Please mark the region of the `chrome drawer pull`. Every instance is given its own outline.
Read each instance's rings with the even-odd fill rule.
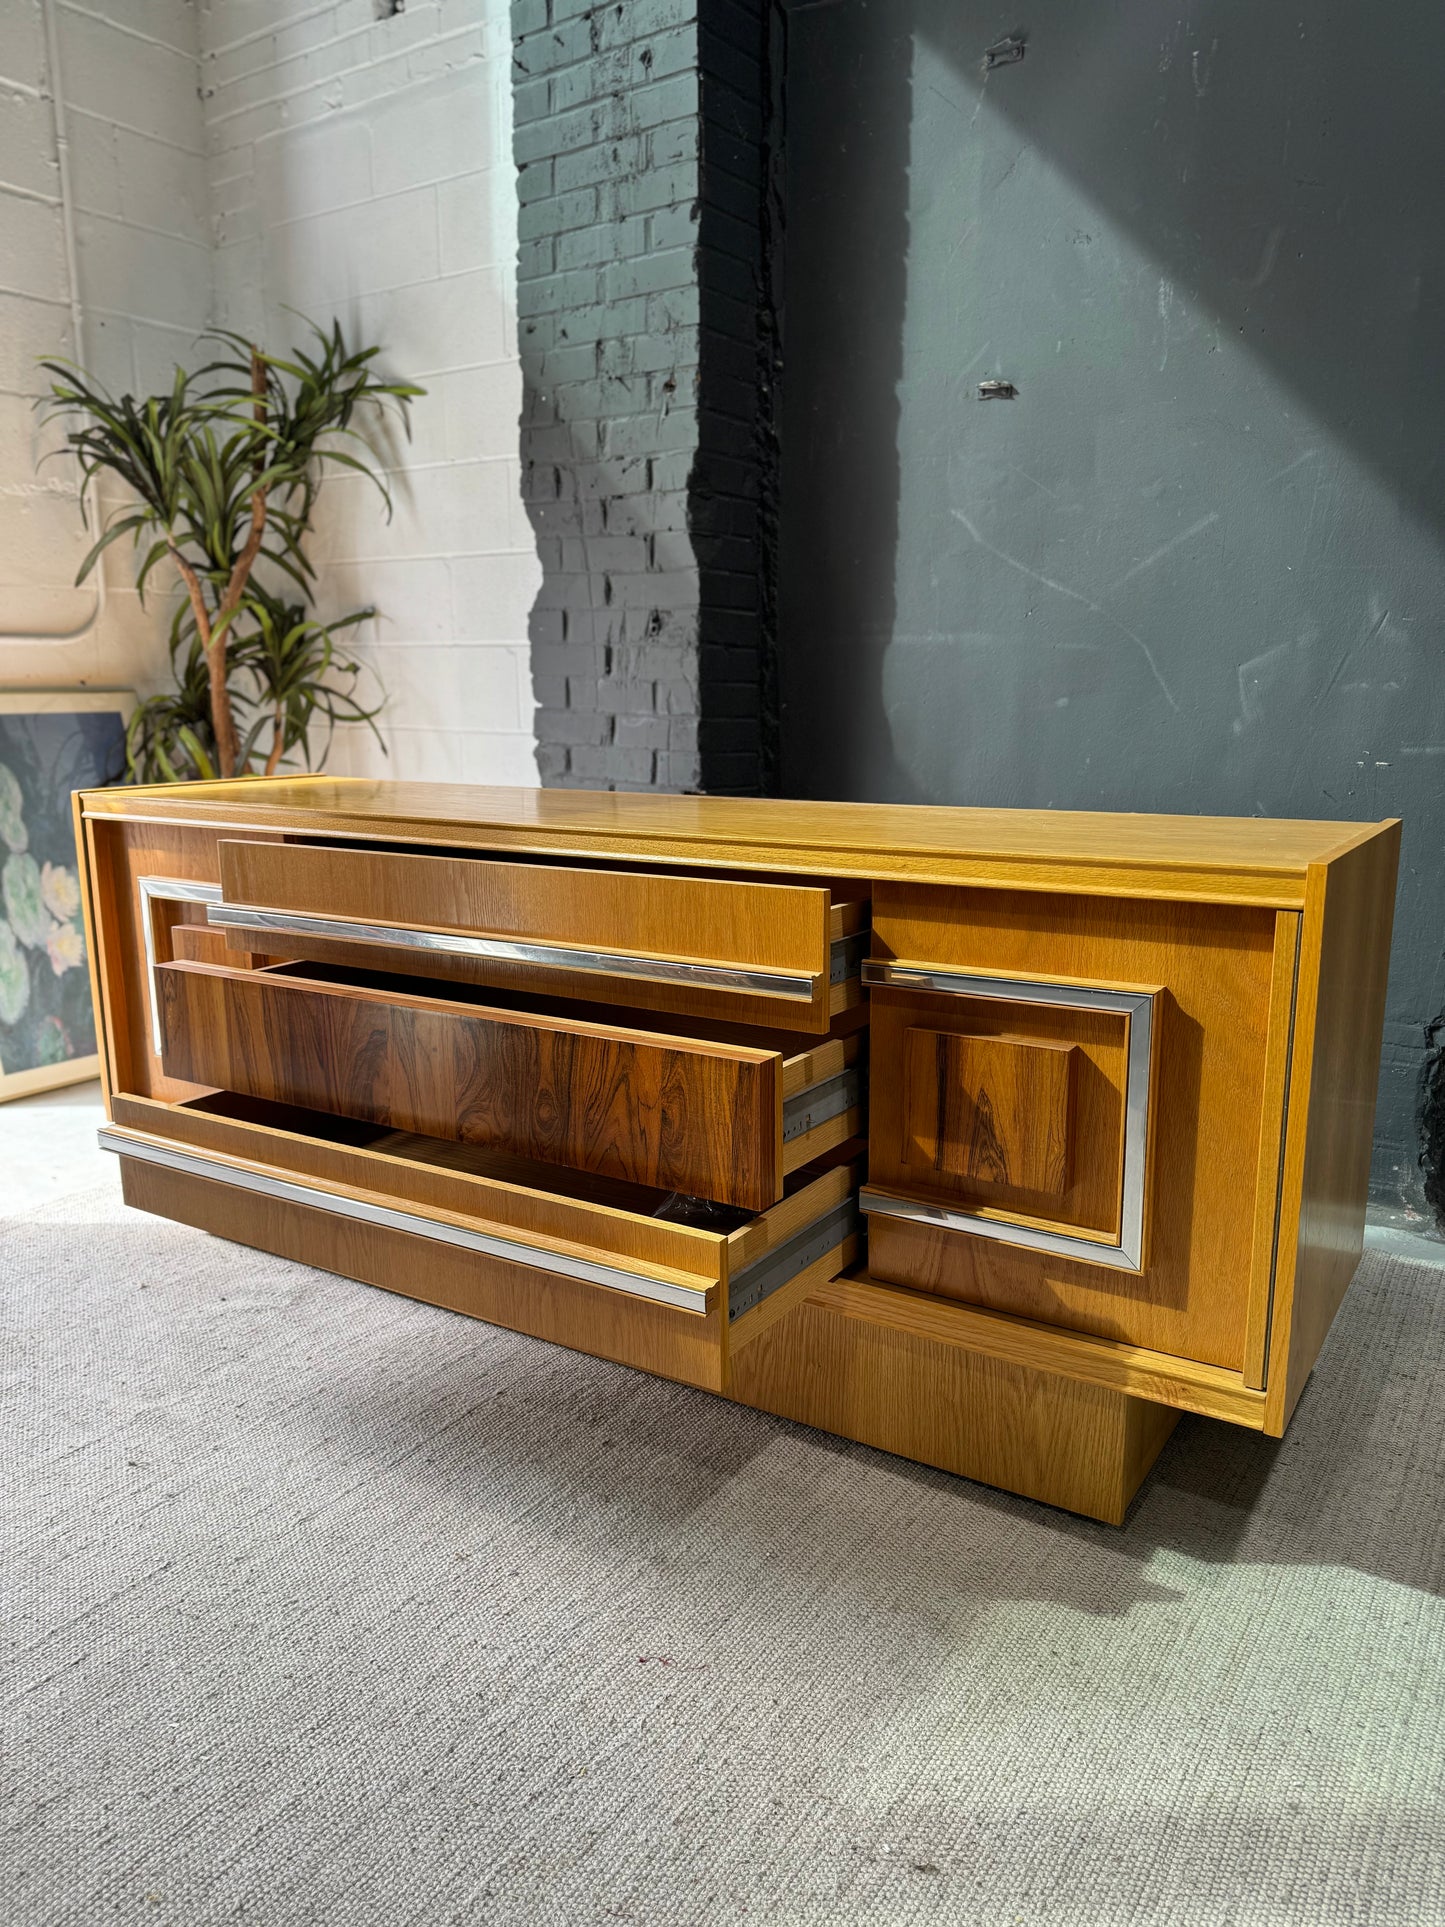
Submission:
[[[220,884],[142,875],[137,880],[140,897],[141,921],[153,1045],[157,1058],[162,1056],[164,1043],[157,971],[158,961],[153,906],[158,902],[219,904],[222,894]]]
[[[104,1150],[247,1191],[320,1210],[339,1217],[415,1235],[701,1315],[707,1314],[709,1286],[689,1287],[626,1270],[619,1266],[540,1249],[517,1238],[457,1226],[414,1212],[344,1195],[300,1180],[235,1164],[215,1154],[169,1146],[108,1126],[98,1131],[98,1145]]]
[[[984,1218],[964,1210],[865,1187],[859,1193],[860,1209],[866,1214],[900,1219],[1038,1250],[1057,1256],[1105,1267],[1138,1272],[1140,1268],[1134,1255],[1121,1245],[1095,1241]]]
[[[809,972],[788,972],[658,958],[386,924],[377,924],[217,902],[208,911],[212,926],[279,935],[386,946],[451,956],[596,973],[752,993],[807,1002],[814,998],[815,977]]]
[[[1100,1266],[1139,1272],[1144,1248],[1145,1188],[1155,993],[978,974],[932,966],[871,959],[862,965],[865,986],[918,990],[1068,1009],[1117,1012],[1128,1018],[1120,1239],[1115,1244],[984,1218],[963,1208],[944,1206],[867,1188],[859,1196],[865,1212],[939,1226]]]

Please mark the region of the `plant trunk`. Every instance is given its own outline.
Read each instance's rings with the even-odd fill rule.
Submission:
[[[210,699],[219,773],[223,779],[235,776],[238,748],[229,690],[226,635],[219,639],[206,643],[206,653]]]
[[[238,748],[229,689],[228,654],[230,623],[238,610],[265,534],[268,490],[257,489],[251,499],[251,525],[245,545],[235,563],[223,597],[217,609],[215,623],[203,630],[217,758],[222,778],[235,776]],[[266,422],[266,367],[259,352],[252,348],[251,373],[255,421]],[[257,473],[265,464],[264,446],[256,456]]]

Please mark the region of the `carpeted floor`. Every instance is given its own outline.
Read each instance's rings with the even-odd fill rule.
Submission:
[[[97,1927],[98,1923],[643,1923],[1181,1923],[1400,1923],[1445,1922],[1445,1556],[1441,1528],[1445,1275],[1395,1258],[1369,1257],[1285,1444],[1186,1419],[1121,1532],[1101,1528],[629,1373],[126,1212],[112,1183],[0,1223],[4,1452],[3,1927]]]

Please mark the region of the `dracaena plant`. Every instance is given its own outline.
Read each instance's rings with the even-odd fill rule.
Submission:
[[[186,591],[171,624],[170,648],[175,688],[138,706],[130,727],[126,759],[131,780],[147,781],[272,772],[298,753],[310,768],[317,753],[312,725],[324,724],[319,761],[338,722],[374,723],[380,705],[368,709],[354,693],[360,666],[336,640],[375,612],[369,607],[323,623],[308,612],[314,572],[303,547],[326,464],[352,469],[374,482],[390,516],[391,500],[375,443],[389,408],[406,424],[410,401],[424,390],[374,373],[375,347],[351,349],[335,322],[329,332],[312,325],[313,353],[297,348],[283,359],[231,331],[214,331],[221,357],[192,374],[178,368],[168,395],[113,397],[87,373],[62,360],[42,363],[53,382],[47,412],[63,419],[86,484],[105,473],[125,484],[126,498],[110,511],[76,578],[83,583],[110,544],[130,535],[137,555],[136,583],[143,599],[157,568],[172,568]]]

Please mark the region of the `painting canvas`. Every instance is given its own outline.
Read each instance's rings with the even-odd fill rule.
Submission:
[[[112,781],[123,770],[125,726],[135,702],[129,694],[90,691],[0,693],[0,1101],[97,1075],[98,1057],[72,819],[71,791]]]

